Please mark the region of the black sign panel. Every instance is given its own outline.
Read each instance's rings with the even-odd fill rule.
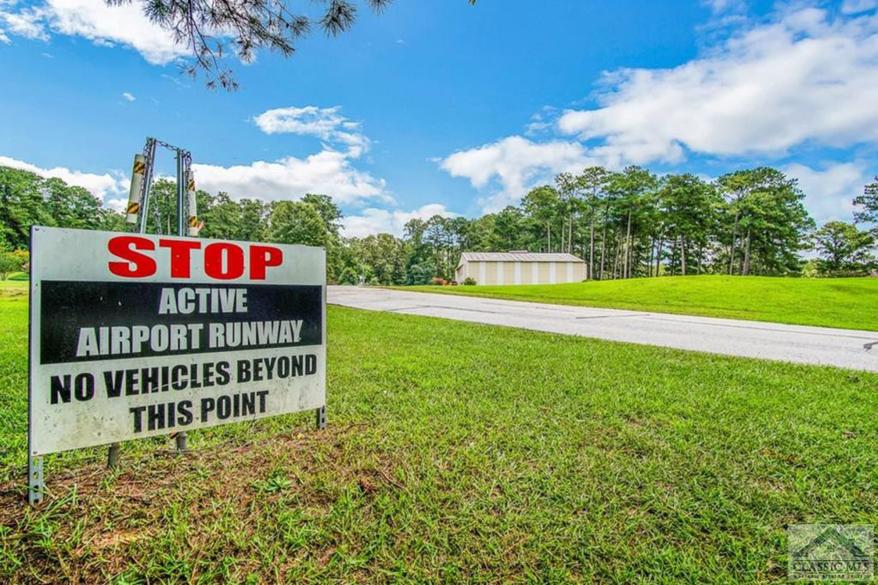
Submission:
[[[225,351],[248,349],[321,345],[323,336],[322,287],[307,285],[265,285],[249,286],[213,284],[208,285],[157,283],[45,281],[41,281],[40,363],[44,364]],[[169,303],[176,308],[172,311],[162,311]]]

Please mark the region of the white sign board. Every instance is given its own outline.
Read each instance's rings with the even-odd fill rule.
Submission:
[[[325,252],[322,248],[36,227],[32,231],[30,330],[30,452],[33,456],[319,408],[325,405]]]

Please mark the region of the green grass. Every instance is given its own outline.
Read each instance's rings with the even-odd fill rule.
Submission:
[[[27,440],[27,368],[28,351],[27,347],[28,333],[28,283],[9,281],[0,281],[0,464],[14,462],[21,464],[26,456]],[[6,477],[0,472],[0,478]]]
[[[27,294],[29,284],[29,280],[21,280],[8,278],[5,280],[0,280],[0,295],[8,296],[15,295]]]
[[[707,275],[545,285],[467,286],[448,287],[434,286],[404,287],[410,290],[548,303],[717,317],[852,329],[878,330],[878,278],[831,278],[821,279],[721,276]]]
[[[87,450],[48,459],[49,502],[33,510],[22,507],[25,402],[24,303],[0,299],[0,389],[4,449],[0,461],[11,480],[0,486],[0,582],[211,583],[445,581],[615,582],[760,582],[786,580],[786,525],[803,522],[853,522],[878,524],[878,375],[716,356],[425,318],[329,308],[329,429],[315,432],[310,413],[190,433],[193,451],[182,457],[171,456],[169,439],[145,440],[124,445],[122,469],[110,475],[103,467],[104,450]]]

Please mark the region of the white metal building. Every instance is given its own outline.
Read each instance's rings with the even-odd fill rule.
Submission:
[[[533,253],[525,251],[513,251],[508,253],[464,252],[455,271],[455,280],[461,284],[468,278],[474,279],[478,285],[547,284],[584,281],[586,277],[586,263],[575,255],[564,253]]]

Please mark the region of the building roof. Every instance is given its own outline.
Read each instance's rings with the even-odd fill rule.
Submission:
[[[461,257],[459,265],[466,261],[512,262],[542,262],[583,263],[583,260],[571,254],[565,253],[543,253],[521,252],[464,252]]]

